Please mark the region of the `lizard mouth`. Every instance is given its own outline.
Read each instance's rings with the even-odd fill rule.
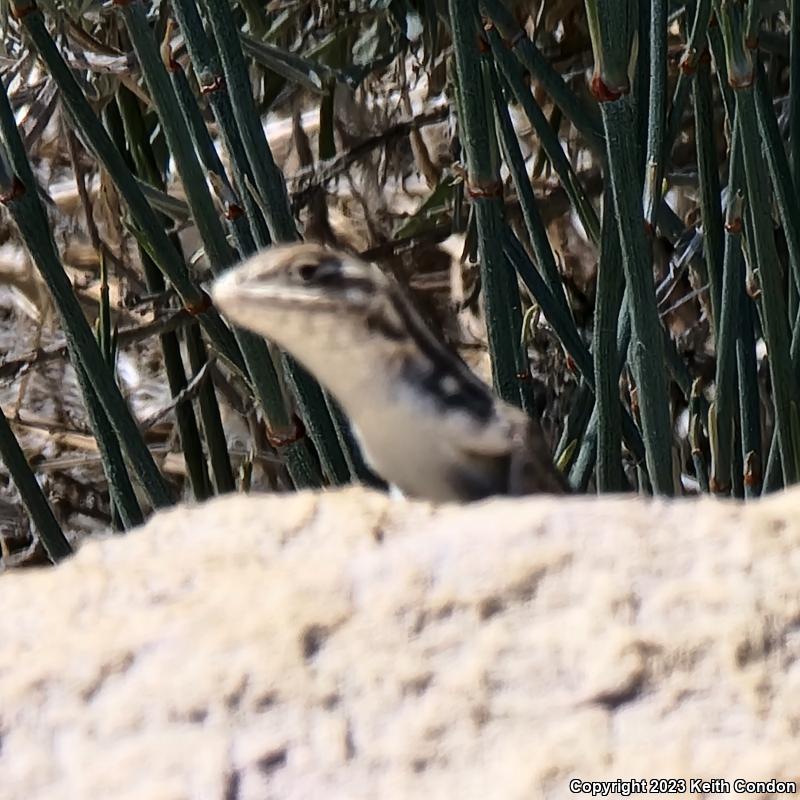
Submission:
[[[212,300],[222,313],[236,323],[247,325],[254,315],[263,318],[272,312],[337,313],[343,311],[343,302],[329,294],[300,287],[263,283],[255,285],[236,280],[236,274],[226,274],[214,283],[211,290]]]
[[[265,313],[272,310],[279,311],[329,311],[334,312],[342,309],[342,303],[331,297],[323,294],[284,287],[259,287],[255,289],[241,285],[230,300],[214,294],[213,299],[222,301],[218,304],[223,310],[232,303]]]

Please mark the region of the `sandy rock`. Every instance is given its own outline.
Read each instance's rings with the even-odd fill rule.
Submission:
[[[222,498],[201,506],[168,510],[131,535],[94,541],[57,569],[12,573],[0,578],[0,798],[297,800],[547,798],[572,797],[569,780],[692,779],[800,780],[800,491],[748,506],[707,500],[666,503],[627,499],[503,499],[462,507],[397,502],[361,489],[320,494]]]

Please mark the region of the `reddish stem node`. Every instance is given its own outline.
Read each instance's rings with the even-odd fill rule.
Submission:
[[[200,84],[200,88],[201,94],[206,95],[211,94],[224,88],[225,84],[225,80],[223,76],[217,74],[211,81]]]
[[[725,230],[732,234],[741,234],[743,227],[743,222],[741,217],[737,217],[729,222],[725,222]]]
[[[26,187],[18,177],[15,174],[12,179],[10,187],[6,191],[0,192],[0,203],[6,205],[24,195],[26,191]]]
[[[18,20],[21,20],[31,13],[37,10],[37,6],[35,2],[31,2],[25,5],[21,5],[15,2],[12,2],[11,12],[13,17]]]
[[[592,94],[598,102],[612,102],[618,100],[624,92],[621,90],[612,89],[604,82],[599,73],[595,71],[592,76],[590,84],[590,89]]]
[[[197,316],[208,311],[213,305],[210,295],[204,290],[200,289],[200,299],[195,303],[188,303],[184,305],[187,312],[193,317]]]
[[[467,193],[470,198],[502,198],[503,194],[503,185],[501,180],[484,185],[467,181]]]
[[[266,433],[267,440],[273,448],[280,449],[288,446],[300,440],[306,436],[306,432],[305,427],[301,419],[295,413],[292,420],[292,428],[288,431],[279,433],[267,428]]]

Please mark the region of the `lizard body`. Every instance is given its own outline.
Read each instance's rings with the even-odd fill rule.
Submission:
[[[395,281],[374,266],[337,250],[310,243],[274,246],[258,253],[217,280],[212,288],[213,301],[232,322],[269,338],[303,364],[336,398],[351,421],[366,458],[375,471],[406,494],[439,501],[472,500],[495,494],[519,494],[566,491],[565,481],[553,465],[539,425],[520,410],[496,399],[467,366],[436,339]]]

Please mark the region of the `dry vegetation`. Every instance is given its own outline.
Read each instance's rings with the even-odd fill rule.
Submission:
[[[307,238],[331,241],[378,261],[407,285],[428,318],[479,374],[490,380],[474,227],[463,191],[465,169],[453,97],[452,46],[444,19],[446,5],[433,2],[358,3],[337,1],[274,0],[266,5],[245,2],[232,6],[236,23],[252,46],[246,49],[254,94],[274,156],[285,177],[297,223]],[[145,433],[147,442],[177,494],[190,495],[157,333],[172,329],[183,331],[189,320],[172,290],[151,293],[144,278],[140,249],[118,189],[88,149],[59,99],[60,94],[17,19],[5,20],[3,76],[45,202],[58,251],[89,321],[95,325],[103,299],[101,265],[105,266],[113,323],[118,332],[117,379]],[[0,220],[0,372],[2,405],[64,529],[73,537],[108,525],[112,515],[102,466],[71,366],[67,362],[59,316],[6,211]],[[125,27],[115,7],[74,3],[64,10],[43,2],[46,23],[96,112],[112,130],[122,94],[141,110],[154,165],[165,181],[165,192],[151,187],[147,197],[179,240],[194,276],[204,282],[211,272]],[[687,228],[682,237],[653,237],[654,267],[660,315],[691,375],[709,386],[714,379],[714,349],[704,272],[688,267],[702,255],[693,117],[687,104],[666,175],[667,199]],[[586,343],[591,342],[598,256],[521,107],[508,104],[575,323]],[[265,433],[262,416],[241,382],[222,362],[213,360],[194,386],[213,380],[239,486],[285,488],[287,476]],[[583,2],[544,1],[507,4],[553,68],[581,101],[592,105],[587,86],[594,61]],[[543,314],[531,313],[524,332],[545,424],[555,450],[574,397],[579,376]],[[599,214],[604,185],[602,160],[536,81],[531,89]],[[155,3],[148,14],[163,57],[182,65],[225,165],[229,166],[214,118],[198,87],[182,34],[167,3]],[[30,526],[7,474],[1,475],[0,538],[4,558],[18,558],[32,546]],[[769,54],[771,88],[779,107],[788,87],[787,20],[779,3],[765,17],[762,44]],[[687,491],[695,490],[686,399],[672,386],[677,464]],[[687,34],[677,3],[669,30],[669,96],[675,87]],[[281,70],[257,47],[262,41],[326,67],[319,73]],[[528,241],[511,177],[503,168],[506,216],[523,243]],[[726,144],[719,92],[715,87],[715,129],[723,186],[727,177]],[[212,174],[212,192],[222,216],[226,212],[226,190]],[[766,436],[771,433],[770,403],[764,403]],[[622,396],[628,398],[630,373],[622,374]],[[708,445],[703,435],[695,444],[707,455]]]

